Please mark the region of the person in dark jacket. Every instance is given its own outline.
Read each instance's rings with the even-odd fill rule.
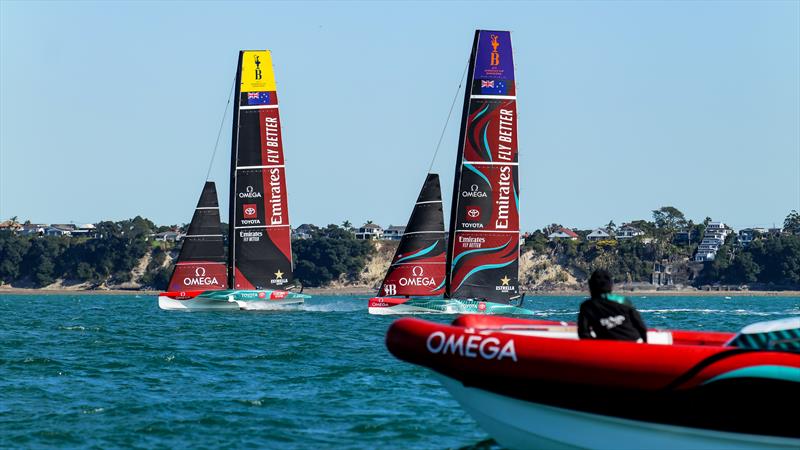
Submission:
[[[639,313],[633,305],[627,298],[612,294],[613,284],[611,276],[607,271],[601,269],[594,271],[589,280],[589,286],[591,298],[586,300],[581,304],[578,319],[578,336],[582,339],[597,339],[620,340],[647,342],[647,329]]]

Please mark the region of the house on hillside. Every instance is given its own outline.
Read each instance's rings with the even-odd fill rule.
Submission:
[[[698,247],[694,260],[698,262],[709,262],[714,260],[719,249],[724,244],[726,237],[733,231],[720,222],[710,222],[706,227],[703,239]]]
[[[618,229],[616,233],[616,239],[631,239],[636,237],[640,237],[646,235],[643,231],[635,227],[631,226],[627,224],[623,224],[623,226]]]
[[[291,235],[291,239],[307,239],[311,238],[311,234],[315,227],[314,225],[310,224],[303,224],[292,230]]]
[[[54,236],[58,237],[63,236],[71,236],[73,230],[71,229],[65,228],[60,225],[52,225],[44,229],[44,236]]]
[[[548,240],[552,241],[560,239],[566,239],[575,241],[579,239],[579,235],[573,231],[569,229],[565,228],[560,228],[560,229],[548,235]]]
[[[614,239],[614,236],[610,233],[609,233],[607,229],[601,228],[597,228],[587,235],[587,240],[591,241],[595,241],[606,240]]]
[[[23,225],[22,225],[15,221],[9,220],[5,220],[7,221],[0,222],[0,231],[4,231],[19,232],[23,230]]]
[[[169,242],[176,242],[180,241],[183,236],[183,234],[179,232],[175,231],[166,231],[151,235],[154,241]]]
[[[395,226],[391,225],[386,229],[384,230],[383,237],[384,240],[401,240],[406,228],[405,226]]]
[[[383,235],[383,229],[378,224],[368,223],[359,228],[355,234],[356,239],[367,240],[377,240],[382,239]]]
[[[94,224],[84,224],[83,225],[79,225],[71,232],[72,236],[80,236],[93,238],[97,238],[97,230]]]
[[[50,226],[46,224],[23,224],[20,234],[29,236],[31,235],[44,236],[45,234],[45,230]]]
[[[769,230],[765,228],[746,228],[738,231],[738,242],[742,247],[746,247],[761,236],[765,236],[769,234]]]

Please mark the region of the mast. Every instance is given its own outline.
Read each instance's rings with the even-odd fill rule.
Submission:
[[[468,298],[483,299],[498,303],[509,303],[519,295],[518,275],[519,247],[517,118],[513,60],[510,31],[477,30],[474,38],[464,105],[455,174],[448,247],[446,296],[450,298]]]
[[[284,157],[276,86],[271,54],[268,50],[241,51],[237,69],[237,81],[232,138],[230,210],[230,247],[229,262],[232,289],[289,289],[293,284],[293,273],[291,247],[291,230],[289,222]]]
[[[453,186],[449,225],[447,239],[446,271],[445,298],[452,298],[451,275],[452,264],[458,205],[457,206],[458,195],[460,188],[460,183],[465,135],[470,102],[470,92],[474,77],[475,60],[480,30],[476,30],[470,55],[465,93],[462,109],[462,118],[460,128]]]
[[[237,64],[233,115],[232,126],[231,158],[230,171],[229,194],[228,235],[228,253],[227,257],[228,261],[227,265],[228,271],[228,286],[234,286],[234,263],[235,241],[234,237],[235,233],[234,224],[235,220],[236,194],[234,188],[236,184],[236,169],[238,138],[239,116],[239,101],[241,90],[241,80],[242,62],[244,51],[240,51]]]
[[[445,236],[441,192],[438,174],[429,173],[420,192],[402,238],[377,295],[434,296],[440,295],[444,292],[445,274]]]
[[[207,290],[227,289],[227,268],[225,262],[223,238],[220,222],[220,218],[216,188],[214,182],[206,181],[186,235],[183,238],[183,244],[167,288],[170,291]]]

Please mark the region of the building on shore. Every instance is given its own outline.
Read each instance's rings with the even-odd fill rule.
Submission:
[[[640,237],[646,234],[641,230],[628,224],[624,224],[615,232],[616,239],[631,239],[636,237]]]
[[[698,247],[694,260],[698,262],[708,262],[714,260],[718,251],[724,243],[726,238],[732,231],[721,222],[710,222],[706,227],[703,239]]]
[[[311,224],[302,224],[296,228],[292,230],[291,235],[291,239],[308,239],[312,237],[312,232],[316,227]]]
[[[405,226],[395,226],[391,225],[383,231],[383,240],[401,240],[406,228]]]
[[[597,228],[587,235],[586,239],[590,241],[612,240],[615,237],[607,229],[603,228]]]
[[[368,223],[360,227],[355,234],[356,239],[367,240],[378,240],[382,239],[383,235],[383,229],[379,225],[372,223]]]
[[[563,239],[570,240],[574,241],[579,239],[579,235],[572,230],[565,228],[561,228],[548,235],[548,240],[553,241]]]

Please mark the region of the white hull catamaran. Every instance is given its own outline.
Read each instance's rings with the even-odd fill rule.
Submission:
[[[271,56],[268,50],[240,51],[238,62],[232,132],[228,241],[229,249],[227,261],[222,261],[222,239],[215,188],[212,202],[202,198],[194,217],[213,215],[217,227],[205,223],[203,232],[193,232],[194,219],[168,288],[158,299],[161,309],[182,310],[222,310],[231,309],[266,310],[301,304],[310,296],[293,291],[299,287],[294,281],[284,155],[276,85]]]

